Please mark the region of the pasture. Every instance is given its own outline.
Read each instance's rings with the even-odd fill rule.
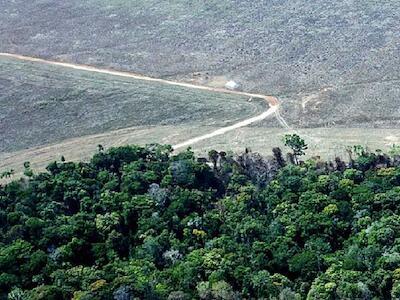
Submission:
[[[234,80],[243,91],[276,96],[280,101],[280,113],[292,128],[304,134],[310,145],[310,155],[317,152],[328,158],[341,153],[348,144],[361,144],[376,148],[384,148],[399,142],[400,112],[400,49],[399,38],[400,2],[387,0],[379,1],[344,0],[326,1],[289,0],[279,1],[191,1],[90,0],[86,1],[14,0],[0,3],[0,51],[138,73],[160,78],[220,87],[228,80]],[[242,97],[176,87],[0,58],[0,158],[3,166],[11,166],[16,157],[37,160],[40,166],[62,154],[73,159],[89,157],[99,142],[108,146],[129,143],[178,143],[264,112],[267,106],[263,101],[248,102]],[[273,117],[212,139],[193,145],[194,151],[205,154],[210,148],[240,150],[247,146],[266,155],[273,146],[280,145],[280,136],[288,131],[282,128]]]
[[[199,133],[195,129],[200,126],[222,127],[265,111],[268,106],[265,101],[255,99],[249,103],[246,97],[203,91],[157,83],[69,69],[61,67],[19,61],[0,57],[0,140],[0,152],[8,152],[61,142],[66,139],[102,133],[123,128],[161,128],[168,125],[179,126],[186,129],[187,134],[180,136],[178,140],[183,140]],[[159,142],[157,136],[148,136],[148,142]]]

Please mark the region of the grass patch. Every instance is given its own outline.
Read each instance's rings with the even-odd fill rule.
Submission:
[[[171,125],[195,128],[200,125],[225,126],[266,110],[266,103],[259,101],[246,102],[246,98],[234,95],[229,95],[131,79],[67,69],[61,67],[44,65],[39,63],[29,63],[0,58],[0,118],[2,125],[0,151],[10,151],[57,142],[70,138],[101,133],[121,128],[132,127],[157,127]]]

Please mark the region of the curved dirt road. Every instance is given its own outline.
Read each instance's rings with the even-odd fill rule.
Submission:
[[[151,77],[130,72],[115,71],[110,69],[97,68],[92,66],[59,62],[21,55],[8,53],[0,53],[0,57],[5,57],[12,58],[24,61],[41,63],[50,65],[59,66],[67,68],[85,71],[105,74],[136,79],[183,87],[220,93],[231,94],[246,96],[250,98],[261,98],[268,102],[270,107],[267,111],[257,116],[249,118],[229,126],[224,127],[207,134],[193,138],[173,146],[174,149],[177,149],[189,146],[200,141],[224,134],[230,131],[247,126],[255,122],[266,119],[270,115],[275,114],[277,120],[285,128],[290,129],[286,122],[279,113],[279,102],[277,98],[272,96],[257,94],[225,89],[199,85]]]
[[[190,146],[191,145],[201,141],[207,139],[220,135],[225,134],[225,133],[251,124],[255,122],[263,120],[272,114],[277,112],[278,106],[279,105],[275,105],[270,107],[267,111],[257,116],[250,118],[246,119],[242,121],[229,126],[224,127],[207,134],[193,138],[181,143],[174,145],[173,146],[174,149],[177,149]]]

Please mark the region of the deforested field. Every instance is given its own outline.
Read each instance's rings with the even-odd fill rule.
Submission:
[[[30,0],[1,1],[0,20],[0,51],[17,53],[133,71],[158,77],[169,77],[187,80],[199,80],[211,83],[220,76],[234,79],[240,83],[242,89],[281,96],[290,105],[284,106],[288,120],[293,126],[312,127],[331,126],[382,127],[388,128],[399,125],[399,105],[400,37],[400,2],[388,0],[379,1],[361,0],[310,1],[304,0],[232,1],[181,1],[100,0],[80,1]]]
[[[117,129],[130,127],[145,128],[161,128],[168,125],[186,127],[188,134],[177,139],[178,141],[190,137],[190,130],[199,126],[224,126],[263,111],[268,107],[267,102],[255,99],[249,103],[245,97],[209,92],[127,78],[74,70],[56,66],[25,62],[0,57],[0,140],[0,152],[8,152],[62,141],[71,138],[102,133]],[[159,136],[148,137],[148,142],[158,142]]]
[[[291,128],[306,133],[310,148],[329,157],[348,144],[363,143],[382,148],[399,140],[400,110],[400,2],[389,0],[376,1],[370,0],[268,0],[264,1],[236,0],[185,1],[117,0],[58,1],[54,0],[0,1],[0,51],[54,60],[134,72],[154,77],[220,87],[230,80],[239,83],[239,90],[275,96],[280,100],[280,113]],[[109,134],[123,128],[136,128],[143,134],[139,137],[132,133],[123,140],[131,142],[179,142],[255,115],[265,110],[266,104],[259,101],[247,102],[245,98],[164,86],[158,88],[150,84],[102,75],[0,59],[1,138],[0,151],[10,153],[16,150],[63,142],[62,150],[73,139],[89,135],[102,142],[122,140]],[[264,153],[270,153],[270,145],[288,130],[271,117],[240,130],[194,145],[194,150],[203,153],[214,146],[235,149],[247,146]]]

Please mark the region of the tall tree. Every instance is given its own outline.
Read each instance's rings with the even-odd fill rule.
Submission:
[[[296,164],[298,164],[298,157],[304,155],[305,153],[304,151],[308,149],[308,147],[304,140],[299,135],[295,134],[286,134],[284,137],[284,145],[292,149]]]

